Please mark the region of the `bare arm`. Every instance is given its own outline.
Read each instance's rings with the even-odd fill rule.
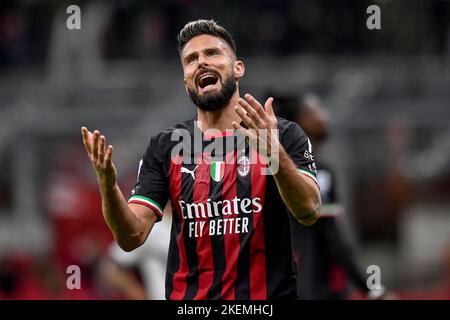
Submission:
[[[156,213],[151,209],[145,206],[137,204],[128,204],[120,189],[117,184],[117,173],[116,168],[112,160],[113,147],[110,144],[106,150],[105,145],[105,137],[96,130],[92,133],[86,128],[82,126],[81,131],[85,147],[90,160],[95,170],[102,199],[102,204],[103,214],[105,221],[112,232],[117,242],[122,249],[126,251],[131,251],[141,245],[147,238],[156,220]]]
[[[283,200],[291,213],[297,221],[307,226],[313,225],[317,220],[320,214],[321,204],[320,192],[316,184],[311,179],[300,173],[295,165],[280,143],[279,162],[280,160],[278,172],[274,176],[278,189]]]
[[[272,97],[267,100],[264,107],[255,99],[251,95],[247,94],[244,99],[239,99],[239,105],[234,108],[236,112],[250,129],[245,129],[235,122],[233,122],[233,126],[247,136],[255,149],[258,148],[259,153],[264,157],[266,157],[267,163],[277,163],[277,171],[273,172],[276,183],[281,196],[284,202],[295,219],[302,224],[309,226],[314,224],[319,216],[321,208],[320,192],[316,184],[307,177],[301,174],[279,141],[274,132],[277,128],[277,120],[272,108]],[[263,137],[264,134],[269,134],[269,137]],[[278,150],[277,154],[274,150]]]

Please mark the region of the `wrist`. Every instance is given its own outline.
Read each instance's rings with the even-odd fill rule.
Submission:
[[[99,179],[99,183],[100,189],[102,194],[108,194],[114,191],[117,186],[117,184],[116,182],[100,181]]]
[[[270,158],[267,161],[268,167],[271,173],[274,177],[279,175],[282,174],[281,170],[290,159],[289,157],[286,158],[287,153],[286,152],[280,142],[272,153]]]

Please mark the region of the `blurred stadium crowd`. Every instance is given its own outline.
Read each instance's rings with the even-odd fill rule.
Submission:
[[[384,283],[405,299],[449,299],[450,290],[450,0],[337,1],[291,0],[208,1],[200,0],[141,1],[137,0],[95,1],[5,0],[0,3],[0,212],[0,299],[129,299],[159,297],[157,292],[143,292],[140,284],[148,282],[139,258],[118,268],[120,258],[114,259],[111,236],[103,220],[95,178],[83,149],[78,129],[83,125],[105,132],[115,147],[122,189],[126,195],[134,184],[139,160],[152,134],[193,114],[195,110],[186,96],[176,49],[176,34],[187,21],[200,18],[214,18],[234,34],[239,55],[247,65],[246,75],[241,84],[241,93],[250,92],[261,98],[268,92],[294,95],[315,94],[328,113],[329,137],[320,153],[336,171],[339,197],[345,210],[343,227],[363,273],[368,265],[380,265]],[[367,8],[372,3],[381,7],[382,29],[373,31],[366,29]],[[72,264],[80,265],[82,272],[82,290],[68,290],[66,268]],[[66,9],[72,3],[81,7],[81,30],[68,30]],[[356,292],[348,298],[359,298]]]

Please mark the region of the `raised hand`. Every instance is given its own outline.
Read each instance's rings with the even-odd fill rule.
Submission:
[[[244,99],[240,98],[238,101],[239,105],[235,106],[235,111],[239,116],[248,128],[248,129],[243,128],[240,124],[233,122],[233,126],[243,134],[248,137],[250,143],[269,163],[274,160],[272,156],[277,156],[279,144],[277,133],[277,120],[272,107],[273,98],[268,98],[263,107],[254,97],[249,94],[245,94]]]
[[[89,158],[95,170],[100,188],[104,190],[109,190],[116,184],[117,178],[117,172],[114,164],[112,160],[113,145],[109,145],[107,149],[105,147],[105,137],[96,129],[92,134],[86,127],[82,127],[81,130],[83,141],[85,147]]]

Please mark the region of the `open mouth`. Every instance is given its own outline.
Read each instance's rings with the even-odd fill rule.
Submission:
[[[219,78],[217,74],[208,71],[200,75],[200,76],[198,79],[197,83],[200,89],[207,90],[212,89],[218,82]]]

